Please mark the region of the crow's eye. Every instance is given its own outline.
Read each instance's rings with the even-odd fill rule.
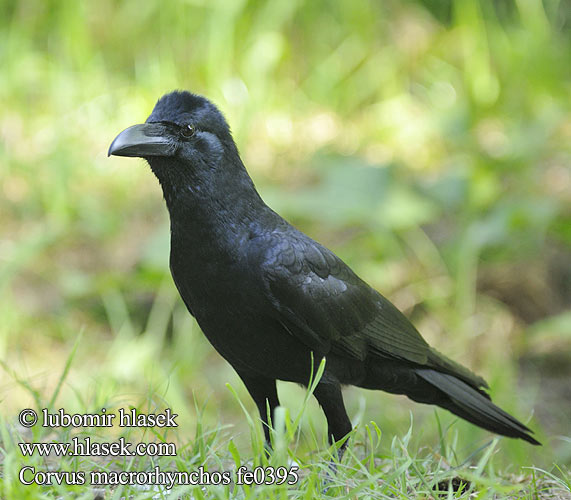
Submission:
[[[181,135],[186,138],[189,138],[193,136],[195,132],[195,127],[189,124],[185,126],[184,126],[181,131]]]

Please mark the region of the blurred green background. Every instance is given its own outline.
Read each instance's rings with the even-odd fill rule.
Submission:
[[[168,218],[158,183],[143,161],[107,157],[107,147],[120,130],[145,120],[159,96],[174,89],[187,89],[211,98],[227,116],[244,161],[265,200],[292,223],[332,249],[411,318],[430,344],[488,378],[494,400],[536,429],[543,448],[503,439],[499,461],[548,467],[554,462],[571,464],[571,42],[571,3],[557,0],[435,1],[226,1],[188,0],[184,2],[1,0],[0,5],[0,354],[0,406],[9,423],[23,407],[46,402],[53,394],[78,337],[77,352],[55,406],[74,412],[152,401],[169,406],[180,415],[177,439],[184,443],[193,437],[198,407],[205,405],[203,423],[213,426],[232,424],[228,432],[248,455],[248,428],[240,407],[225,384],[233,385],[253,416],[257,413],[237,375],[209,346],[177,295],[168,270]],[[434,409],[388,395],[347,388],[345,398],[354,423],[376,420],[389,444],[393,434],[405,434],[414,415],[413,439],[418,447],[438,441]],[[490,435],[441,411],[440,419],[459,433],[459,453],[467,455],[489,439]],[[299,408],[302,390],[284,383],[279,388],[283,404]],[[322,414],[313,404],[306,423],[324,435]]]

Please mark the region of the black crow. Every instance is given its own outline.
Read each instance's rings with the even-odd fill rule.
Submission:
[[[258,193],[242,162],[226,121],[218,109],[206,98],[184,91],[175,91],[160,98],[145,124],[135,125],[118,134],[109,149],[109,155],[145,158],[161,185],[170,216],[171,230],[170,270],[181,297],[214,348],[231,364],[243,381],[259,410],[268,444],[270,438],[267,408],[272,412],[279,404],[276,379],[307,385],[320,360],[326,358],[325,370],[314,393],[326,416],[330,442],[341,440],[353,429],[344,406],[341,385],[351,385],[405,395],[417,402],[435,404],[474,424],[496,433],[538,444],[529,428],[491,402],[485,380],[433,349],[403,314],[389,301],[360,278],[335,254],[291,225],[266,205]]]

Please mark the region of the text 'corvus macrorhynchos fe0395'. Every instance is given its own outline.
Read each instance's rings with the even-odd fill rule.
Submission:
[[[231,364],[243,381],[259,410],[268,444],[269,435],[267,406],[272,412],[279,404],[276,379],[307,385],[320,360],[326,356],[325,370],[314,393],[327,418],[329,440],[339,441],[353,429],[344,406],[341,387],[346,384],[405,395],[417,402],[435,404],[474,424],[496,433],[538,444],[529,428],[491,402],[485,380],[433,349],[395,306],[360,278],[334,253],[295,228],[265,204],[244,167],[226,121],[218,109],[206,98],[178,90],[162,97],[144,124],[135,125],[118,134],[109,149],[109,155],[145,158],[161,185],[170,216],[171,230],[170,270],[181,297],[214,348]]]

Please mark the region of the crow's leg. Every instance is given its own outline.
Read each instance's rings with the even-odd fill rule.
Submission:
[[[273,418],[275,408],[280,405],[279,403],[276,386],[276,380],[267,378],[246,375],[238,373],[241,378],[258,408],[263,425],[267,448],[271,450],[270,431],[269,420]],[[268,405],[269,407],[269,415],[268,412]]]
[[[346,436],[352,429],[352,425],[345,408],[340,385],[338,382],[332,382],[328,381],[319,383],[314,391],[314,395],[322,408],[326,417],[328,425],[328,438],[331,445]],[[339,460],[341,460],[349,441],[345,441],[345,443],[340,447],[338,452]]]

